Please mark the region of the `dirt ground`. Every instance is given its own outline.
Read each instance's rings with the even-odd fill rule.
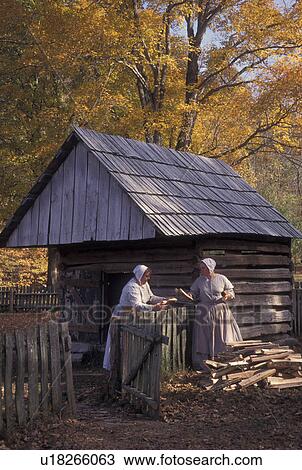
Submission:
[[[7,332],[12,332],[16,329],[23,330],[30,327],[33,327],[39,324],[48,322],[52,319],[56,319],[59,314],[57,313],[45,312],[40,313],[25,313],[27,314],[22,313],[6,314],[1,313],[0,333]]]
[[[202,377],[196,372],[178,373],[163,384],[162,391],[161,416],[160,420],[153,420],[140,415],[128,404],[116,402],[110,403],[103,400],[106,390],[106,375],[96,368],[91,369],[87,368],[75,371],[75,382],[77,401],[77,416],[73,418],[52,418],[47,422],[39,421],[26,429],[17,430],[1,445],[13,449],[302,449],[302,389],[291,389],[280,391],[251,388],[243,392],[201,392]]]

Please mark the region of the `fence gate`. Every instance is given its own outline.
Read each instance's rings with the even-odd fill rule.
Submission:
[[[112,372],[115,376],[110,378],[116,388],[117,381],[124,398],[128,399],[130,403],[134,405],[136,409],[150,416],[155,417],[159,416],[160,404],[160,381],[162,357],[162,343],[168,344],[168,338],[162,335],[162,327],[160,323],[156,321],[156,317],[154,312],[141,312],[133,315],[131,320],[123,318],[123,324],[120,317],[111,324],[112,356]]]

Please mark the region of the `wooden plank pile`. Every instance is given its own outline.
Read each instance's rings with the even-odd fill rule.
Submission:
[[[302,355],[296,352],[288,346],[282,346],[269,342],[264,342],[260,340],[250,340],[227,344],[227,351],[221,353],[213,360],[208,360],[204,361],[204,366],[206,370],[204,374],[209,380],[204,386],[206,391],[226,390],[224,391],[243,390],[252,386],[257,386],[280,390],[285,388],[298,387],[302,387]]]

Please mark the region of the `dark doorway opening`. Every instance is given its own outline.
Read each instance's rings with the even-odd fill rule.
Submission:
[[[119,302],[120,297],[122,290],[125,285],[132,277],[131,273],[116,273],[112,274],[106,274],[106,293],[105,297],[106,297],[107,304],[110,308],[114,308]]]
[[[99,333],[101,346],[104,346],[106,342],[108,332],[109,324],[113,309],[119,302],[122,290],[125,285],[132,277],[131,273],[104,273],[104,281],[103,304],[104,308],[102,314],[103,320],[100,325]]]

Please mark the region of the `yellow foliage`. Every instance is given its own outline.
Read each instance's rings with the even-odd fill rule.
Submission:
[[[252,183],[257,183],[254,166],[250,162],[250,157],[262,159],[268,153],[289,158],[301,148],[302,122],[301,118],[302,78],[301,48],[295,47],[302,44],[302,14],[301,1],[285,11],[273,0],[224,0],[205,28],[206,33],[199,45],[187,36],[186,21],[191,17],[194,31],[207,3],[211,6],[218,5],[218,0],[208,2],[186,1],[173,8],[168,16],[166,10],[171,4],[170,0],[138,2],[137,18],[133,12],[133,1],[119,0],[102,2],[87,0],[2,0],[0,7],[0,91],[1,95],[0,124],[1,145],[0,152],[0,223],[2,227],[32,185],[69,132],[72,124],[83,125],[104,132],[142,139],[159,134],[162,144],[175,147],[187,115],[196,113],[189,146],[190,150],[211,157],[223,158]],[[35,256],[38,261],[36,275],[39,280],[45,271],[44,256],[39,250],[30,258],[30,251],[10,252],[13,257],[1,253],[2,269],[15,273],[17,264],[25,260],[29,272],[33,270]],[[186,87],[187,70],[195,53],[199,70],[196,82]],[[194,100],[186,98],[189,91],[196,92]],[[139,82],[143,90],[145,102],[139,93]],[[26,282],[26,274],[20,274],[19,281]],[[161,101],[157,96],[163,80]],[[167,44],[167,23],[170,34]],[[10,264],[12,258],[17,260],[15,265]]]
[[[3,286],[11,287],[17,284],[22,286],[31,285],[46,285],[47,279],[47,249],[30,249],[26,248],[24,249],[0,249],[0,287]]]

